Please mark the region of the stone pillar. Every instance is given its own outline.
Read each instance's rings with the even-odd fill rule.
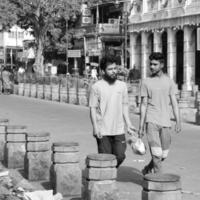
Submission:
[[[181,200],[181,186],[180,177],[176,175],[172,174],[149,174],[144,176],[143,184],[142,196],[142,200],[170,200]]]
[[[7,129],[6,142],[7,140],[6,146],[6,150],[5,161],[8,168],[24,168],[24,164],[26,149],[26,126],[13,125],[9,125],[8,127],[7,125]]]
[[[162,33],[158,32],[154,32],[154,52],[162,52]]]
[[[168,46],[167,50],[168,48],[168,58],[167,62],[168,66],[167,65],[168,71],[167,69],[169,77],[175,81],[176,83],[176,66],[177,62],[176,47],[176,33],[172,28],[168,28],[167,33],[167,37],[168,41],[167,42]]]
[[[53,187],[55,193],[59,192],[60,193],[65,197],[81,197],[81,193],[82,179],[81,170],[79,164],[79,144],[74,142],[70,142],[72,143],[54,143],[53,146],[53,167],[51,175],[51,179]]]
[[[138,44],[137,40],[139,36],[137,33],[131,33],[130,36],[130,57],[131,55],[130,60],[130,68],[132,68],[136,67],[138,70],[141,66],[141,58],[140,60],[141,52],[141,44],[142,43]]]
[[[194,85],[195,79],[195,41],[193,37],[192,36],[193,28],[192,28],[188,26],[184,26],[184,84],[182,88],[184,90],[192,91],[192,85]]]
[[[142,45],[142,51],[141,66],[141,78],[143,79],[147,77],[147,73],[149,64],[149,48],[150,48],[148,43],[148,39],[149,33],[145,32],[142,32],[142,39],[141,37]]]
[[[197,104],[196,108],[197,106],[196,119],[196,124],[199,125],[200,125],[200,100],[199,102],[198,100]]]
[[[0,119],[0,162],[4,162],[5,156],[6,138],[6,125],[8,125],[9,120],[7,119]]]
[[[111,154],[92,154],[87,156],[86,161],[86,199],[89,200],[93,200],[112,199],[119,200],[119,196],[118,196],[116,184],[117,173],[116,164],[117,166],[117,161],[115,156]]]
[[[26,154],[25,161],[25,170],[28,180],[34,181],[45,180],[49,180],[50,176],[51,157],[51,153],[50,138],[50,134],[48,133],[28,133],[27,136]]]

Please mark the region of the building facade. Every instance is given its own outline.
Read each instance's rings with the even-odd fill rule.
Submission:
[[[30,34],[31,30],[28,30],[26,31],[22,29],[16,25],[15,25],[9,30],[11,31],[6,31],[0,30],[0,62],[5,65],[13,67],[12,66],[16,64],[17,59],[22,59],[24,48],[24,41],[34,41],[34,39],[33,35]]]
[[[179,89],[191,91],[194,85],[200,86],[200,56],[199,41],[200,11],[200,0],[135,0],[130,15],[128,29],[130,36],[130,65],[135,67],[141,71],[141,78],[147,78],[149,71],[149,55],[154,51],[164,52],[162,53],[166,56],[165,69],[171,78],[175,80],[179,88]]]
[[[107,52],[115,54],[118,58],[120,63],[126,67],[130,65],[127,62],[127,55],[125,49],[128,49],[127,44],[125,47],[125,41],[127,42],[128,40],[125,28],[127,24],[124,17],[124,11],[125,7],[123,2],[116,3],[116,0],[104,0],[100,1],[93,1],[93,4],[85,3],[82,12],[83,17],[82,18],[82,25],[85,29],[84,40],[84,45],[86,61],[86,66],[89,62],[91,66],[98,67],[101,56]]]

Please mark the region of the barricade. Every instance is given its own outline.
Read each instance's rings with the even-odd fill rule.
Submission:
[[[200,101],[197,102],[197,106],[196,119],[196,124],[199,125],[200,125]]]
[[[86,182],[85,195],[85,199],[90,200],[114,199],[117,200],[119,199],[117,189],[116,183],[117,173],[116,164],[117,166],[117,161],[115,156],[110,154],[92,154],[87,156],[86,161]]]
[[[14,125],[8,125],[7,128],[6,133],[7,131],[6,138],[6,142],[7,140],[6,146],[5,161],[8,168],[24,168],[24,162],[26,150],[26,126]]]
[[[56,193],[58,192],[62,194],[63,196],[68,197],[81,197],[82,175],[79,163],[79,144],[75,142],[71,142],[67,143],[62,142],[60,143],[53,143],[53,168],[51,174],[51,181],[53,184],[53,188]]]
[[[45,132],[41,132],[39,133],[28,133],[27,136],[26,150],[25,163],[25,170],[26,176],[29,180],[34,181],[45,180],[49,180],[50,176],[51,158],[51,153],[50,138],[50,134]]]
[[[78,100],[77,99],[77,92],[75,87],[71,87],[73,88],[69,88],[69,103],[72,104],[77,104]]]
[[[143,185],[142,196],[142,200],[181,200],[181,185],[180,178],[178,175],[170,174],[148,174],[144,176]]]
[[[0,161],[4,162],[5,155],[6,139],[6,126],[8,125],[9,121],[8,119],[0,119]]]

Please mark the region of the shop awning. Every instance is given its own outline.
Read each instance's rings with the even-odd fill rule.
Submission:
[[[200,15],[192,15],[188,16],[185,16],[174,18],[165,19],[152,21],[139,23],[135,23],[129,24],[129,32],[135,32],[148,31],[158,29],[162,29],[170,27],[182,27],[186,25],[193,25],[198,26],[200,23]]]

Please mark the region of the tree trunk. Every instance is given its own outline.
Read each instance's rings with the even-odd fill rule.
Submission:
[[[44,47],[43,46],[42,39],[38,39],[38,44],[37,48],[35,61],[34,66],[34,70],[37,74],[42,75],[44,75],[44,69],[43,60],[44,62],[43,49]]]

